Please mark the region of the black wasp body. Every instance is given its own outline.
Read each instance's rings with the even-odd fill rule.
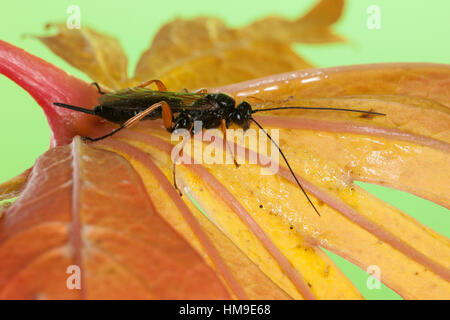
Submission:
[[[148,91],[138,98],[135,96],[126,98],[122,98],[120,92],[113,94],[107,94],[100,97],[99,100],[100,104],[93,108],[93,114],[101,117],[111,122],[117,123],[121,125],[131,118],[146,110],[150,106],[163,101],[167,103],[171,112],[174,116],[172,126],[166,129],[170,132],[179,129],[185,129],[195,133],[193,125],[195,121],[202,121],[202,128],[208,129],[221,127],[223,120],[227,127],[234,123],[246,130],[249,128],[252,111],[251,105],[245,101],[236,106],[235,100],[226,94],[220,93],[199,94],[195,93]],[[162,108],[157,108],[144,117],[142,120],[148,119],[152,120],[162,118]]]
[[[192,133],[196,133],[194,122],[201,121],[201,128],[208,129],[221,127],[226,142],[226,130],[231,124],[235,124],[247,130],[252,122],[257,125],[278,149],[280,154],[301,190],[318,215],[319,213],[298,180],[281,149],[262,126],[252,117],[252,113],[278,110],[297,109],[340,111],[379,115],[385,114],[371,111],[324,107],[314,107],[292,106],[257,109],[252,109],[251,105],[244,101],[236,105],[236,101],[231,97],[222,93],[207,93],[203,91],[195,92],[168,92],[162,82],[158,80],[150,80],[136,87],[116,91],[109,93],[102,92],[99,86],[94,83],[97,87],[100,94],[99,104],[92,109],[88,109],[63,103],[53,102],[56,106],[98,116],[112,122],[119,124],[118,128],[98,138],[84,137],[85,140],[97,141],[110,136],[121,130],[132,126],[141,120],[162,118],[165,128],[170,132],[179,129],[185,129]],[[144,88],[154,82],[158,87],[158,91]]]

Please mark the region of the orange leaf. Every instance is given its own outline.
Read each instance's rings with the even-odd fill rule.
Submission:
[[[86,73],[93,80],[110,89],[119,89],[152,79],[161,79],[172,91],[218,86],[287,71],[311,67],[309,63],[300,57],[292,50],[291,45],[296,42],[315,43],[338,42],[342,39],[329,29],[341,16],[344,0],[321,0],[308,14],[294,21],[289,21],[279,18],[266,18],[240,29],[228,28],[221,19],[205,17],[188,20],[178,19],[163,26],[148,49],[144,51],[136,67],[134,76],[129,80],[127,76],[127,59],[117,40],[109,36],[85,27],[78,29],[68,29],[62,24],[55,24],[59,31],[56,35],[38,38],[55,53],[72,65]]]
[[[178,19],[162,27],[149,48],[142,54],[135,71],[135,82],[142,82],[148,79],[156,78],[162,80],[172,90],[192,89],[222,85],[282,72],[310,67],[309,63],[300,58],[290,47],[292,43],[300,42],[311,43],[322,43],[339,41],[343,39],[331,32],[329,27],[341,17],[344,0],[321,0],[308,14],[294,21],[288,21],[278,17],[265,18],[240,29],[230,29],[220,20],[216,18],[198,18],[191,20],[184,20]]]
[[[321,0],[313,9],[304,16],[294,21],[289,21],[279,17],[271,17],[260,20],[253,23],[247,27],[243,28],[242,33],[249,37],[267,40],[269,39],[287,43],[293,43],[297,42],[306,43],[324,43],[342,41],[342,37],[335,34],[330,30],[331,25],[338,21],[342,14],[344,4],[344,0]]]
[[[36,37],[54,52],[73,66],[85,72],[92,79],[111,89],[119,89],[128,80],[127,73],[127,58],[118,41],[114,38],[85,27],[78,29],[68,29],[65,24],[48,24],[46,28],[56,27],[58,31],[56,35],[44,37]]]
[[[5,299],[60,299],[64,298],[113,299],[117,298],[152,299],[224,299],[228,297],[225,288],[214,273],[203,261],[156,212],[137,174],[125,160],[116,154],[89,147],[76,138],[71,145],[52,149],[39,158],[23,193],[0,222],[0,298]],[[69,290],[67,269],[72,265],[80,268],[80,290]]]

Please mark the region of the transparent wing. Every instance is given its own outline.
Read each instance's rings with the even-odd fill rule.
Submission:
[[[202,98],[206,95],[202,93],[178,92],[158,91],[145,88],[127,88],[103,95],[99,98],[99,102],[102,103],[110,102],[120,100],[158,100],[158,99],[167,101],[170,100],[181,100],[186,107],[190,106],[197,100]]]

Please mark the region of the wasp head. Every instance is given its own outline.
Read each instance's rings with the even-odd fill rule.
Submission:
[[[236,107],[234,112],[232,113],[231,122],[235,123],[240,126],[245,130],[249,129],[250,124],[249,124],[252,113],[252,108],[250,104],[244,101],[243,101]]]

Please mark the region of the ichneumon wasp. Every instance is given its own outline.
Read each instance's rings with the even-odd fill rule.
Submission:
[[[298,109],[311,110],[328,110],[344,112],[353,112],[376,115],[384,115],[386,114],[370,111],[324,107],[313,107],[291,106],[257,109],[253,109],[249,102],[243,101],[236,105],[236,101],[229,95],[222,93],[209,93],[204,89],[194,92],[169,92],[160,80],[151,80],[135,87],[109,92],[103,92],[97,83],[93,83],[97,88],[100,95],[98,100],[99,104],[91,109],[55,102],[53,105],[101,117],[111,122],[119,124],[119,127],[104,135],[96,138],[86,137],[82,139],[94,142],[110,136],[125,128],[129,128],[141,120],[162,118],[165,128],[170,132],[180,129],[185,129],[194,134],[194,121],[201,121],[204,129],[221,128],[226,142],[226,130],[232,123],[242,127],[244,131],[249,128],[251,122],[255,123],[265,134],[278,150],[297,184],[316,213],[321,216],[298,180],[282,150],[265,129],[252,117],[253,113],[280,110]],[[159,90],[153,90],[146,88],[154,82]]]

